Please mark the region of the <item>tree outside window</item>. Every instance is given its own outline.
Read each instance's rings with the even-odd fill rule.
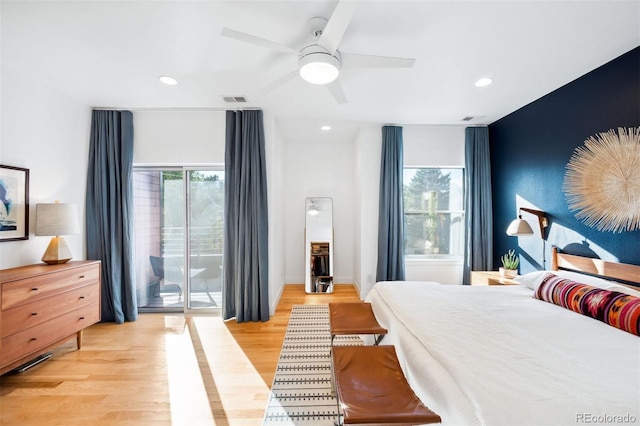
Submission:
[[[463,168],[404,168],[404,183],[403,195],[405,227],[405,254],[429,257],[461,257],[463,253],[464,223],[463,198]]]

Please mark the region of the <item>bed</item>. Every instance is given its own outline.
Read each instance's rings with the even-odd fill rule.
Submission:
[[[640,336],[558,305],[534,298],[534,292],[543,291],[542,283],[563,278],[639,298],[640,291],[590,276],[579,275],[566,269],[596,273],[636,283],[640,282],[640,266],[626,265],[554,253],[552,278],[547,270],[521,276],[522,285],[498,286],[463,286],[424,282],[377,282],[367,297],[379,322],[388,332],[381,344],[394,344],[408,382],[423,402],[442,417],[443,424],[464,425],[521,425],[636,424],[640,419]]]

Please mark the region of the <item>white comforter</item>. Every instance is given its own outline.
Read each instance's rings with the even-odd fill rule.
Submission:
[[[488,287],[452,286],[426,282],[380,282],[375,285],[367,297],[380,324],[390,331],[381,344],[394,344],[407,379],[423,402],[441,416],[444,424],[525,425],[640,424],[640,338],[590,318],[533,298],[531,290],[524,286],[492,286]]]

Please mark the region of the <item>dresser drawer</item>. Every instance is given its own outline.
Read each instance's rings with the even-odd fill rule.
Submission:
[[[31,327],[82,307],[99,301],[100,286],[95,283],[59,294],[54,296],[2,311],[2,322],[1,337],[5,337],[25,329]]]
[[[9,336],[2,338],[2,351],[0,355],[0,364],[8,363],[27,355],[33,354],[51,344],[63,338],[68,337],[81,330],[99,321],[99,307],[98,303],[94,303],[57,317],[49,321],[29,328]]]
[[[91,264],[62,270],[4,283],[2,289],[2,310],[32,302],[66,291],[99,282],[99,278],[100,271],[99,264]]]

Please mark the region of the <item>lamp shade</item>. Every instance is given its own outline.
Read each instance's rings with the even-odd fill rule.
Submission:
[[[80,232],[79,228],[76,205],[67,203],[46,203],[46,204],[36,204],[36,236],[55,236],[76,234]]]
[[[510,224],[507,229],[506,234],[510,236],[522,236],[533,235],[533,231],[527,221],[523,220],[521,216],[517,219],[513,220]]]

